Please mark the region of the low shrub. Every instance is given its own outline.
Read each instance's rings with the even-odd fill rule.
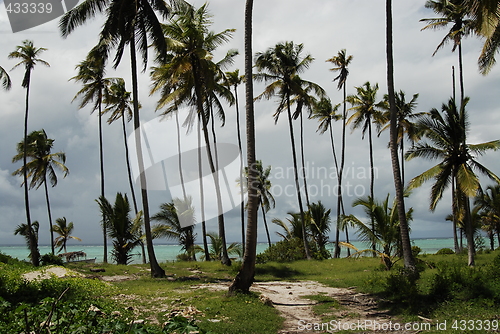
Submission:
[[[276,262],[291,262],[304,259],[306,258],[304,246],[302,239],[296,238],[282,240],[273,244],[269,247],[262,253],[257,255],[257,263]],[[324,259],[327,255],[319,251],[315,243],[311,242],[309,245],[311,255],[315,259]]]
[[[436,255],[442,255],[455,254],[455,253],[452,249],[448,248],[443,248],[437,251],[439,252],[436,252]]]
[[[41,263],[42,266],[51,265],[58,265],[62,266],[64,263],[63,259],[60,257],[56,255],[50,253],[46,253],[48,254],[44,254],[40,259]]]

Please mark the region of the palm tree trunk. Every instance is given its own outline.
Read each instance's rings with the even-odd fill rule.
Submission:
[[[458,205],[457,207],[456,186],[456,177],[455,172],[453,172],[452,177],[452,211],[453,233],[455,253],[455,254],[459,254],[460,252],[460,248],[458,243],[457,230],[457,217],[458,219],[457,211]]]
[[[242,243],[243,250],[245,248],[245,220],[244,213],[245,209],[244,202],[244,197],[243,174],[243,163],[242,146],[240,126],[240,117],[238,101],[237,86],[236,84],[234,87],[235,92],[236,114],[237,135],[239,151],[240,165],[239,177],[240,183],[240,211]]]
[[[339,225],[340,227],[341,213],[341,198],[339,193],[341,193],[340,188],[340,184],[341,184],[338,164],[335,150],[333,133],[331,121],[330,122],[329,129],[331,142],[332,152],[336,170],[338,186],[337,189],[337,221],[335,235],[335,243],[334,258],[340,258],[341,250],[339,245],[340,237],[340,230]]]
[[[306,200],[306,204],[308,208],[310,204],[308,189],[305,163],[304,148],[304,137],[303,120],[303,116],[301,112],[300,115],[300,143],[301,155],[302,173],[304,185],[304,189]]]
[[[200,205],[202,224],[202,232],[204,248],[205,258],[206,261],[211,261],[210,251],[208,247],[206,227],[205,218],[204,192],[203,179],[202,156],[201,139],[201,120],[199,120],[198,125],[198,147],[197,151],[198,155],[198,169],[199,177],[200,199]]]
[[[374,164],[373,151],[372,134],[372,130],[371,121],[370,119],[368,123],[368,127],[369,135],[368,133],[369,141],[369,149],[370,171],[370,195],[372,206],[375,200],[374,197]],[[370,228],[373,233],[375,229],[375,227],[374,218],[373,213],[374,212],[370,211]],[[376,247],[375,243],[372,243],[372,250],[375,251]],[[373,257],[377,256],[375,252],[373,252]]]
[[[151,273],[151,277],[165,277],[165,272],[159,265],[156,258],[154,250],[151,232],[149,208],[146,177],[145,173],[142,150],[139,109],[138,94],[138,87],[135,42],[134,36],[131,37],[130,44],[131,63],[132,75],[134,118],[134,126],[136,149],[140,175],[141,193],[143,208],[145,233],[146,237],[146,243],[150,265]]]
[[[183,172],[182,165],[182,159],[181,144],[181,140],[180,127],[179,123],[178,110],[175,114],[176,125],[177,133],[177,138],[178,160],[178,164],[180,181],[184,199],[185,201],[187,198],[186,190],[185,188]]]
[[[267,238],[268,242],[268,246],[271,247],[270,233],[269,232],[266,216],[264,206],[261,200],[258,200],[261,202],[261,206],[260,204],[263,220],[264,224]]]
[[[386,45],[387,49],[387,72],[388,92],[391,118],[390,123],[390,142],[391,160],[394,179],[398,210],[402,248],[405,268],[412,274],[416,274],[415,262],[412,254],[405,208],[404,197],[404,191],[402,183],[397,151],[397,112],[395,102],[394,83],[393,50],[392,25],[392,0],[386,0],[386,35],[387,41]]]
[[[54,248],[54,238],[53,231],[52,218],[50,206],[50,202],[49,198],[48,187],[46,177],[46,175],[44,175],[44,180],[43,180],[45,191],[46,198],[46,202],[48,214],[49,226],[50,230],[51,250],[52,255],[56,254],[55,253]]]
[[[306,258],[311,261],[312,258],[309,250],[309,246],[307,241],[306,224],[305,218],[300,189],[298,173],[297,161],[295,143],[292,118],[290,107],[290,103],[289,94],[287,96],[287,106],[289,129],[291,142],[292,154],[294,170],[294,177],[297,194],[298,203],[300,212],[301,220],[303,225],[302,234],[305,252]]]
[[[30,81],[30,72],[28,75],[26,90],[26,98],[25,103],[26,107],[25,111],[24,128],[24,139],[23,162],[23,169],[24,191],[25,207],[28,230],[28,238],[31,257],[31,263],[35,266],[39,266],[39,261],[40,255],[38,249],[38,244],[36,236],[34,235],[31,220],[29,201],[29,189],[26,164],[27,166],[27,148],[28,126],[29,99]]]
[[[346,135],[346,127],[347,113],[346,90],[346,80],[343,84],[343,106],[342,129],[342,140],[341,159],[340,168],[338,176],[338,191],[337,195],[340,203],[342,207],[342,214],[345,215],[343,200],[343,191],[342,187],[343,181],[343,173],[345,162],[345,157]],[[346,227],[346,242],[350,243],[349,242],[348,227]],[[350,257],[350,250],[351,249],[347,248],[347,253]],[[339,255],[340,257],[340,252]]]
[[[104,170],[103,155],[103,146],[102,123],[102,91],[99,92],[98,113],[99,111],[98,120],[99,142],[99,149],[100,171],[100,179],[101,195],[104,199],[105,195]],[[103,216],[103,262],[108,264],[107,251],[107,234],[106,229],[104,225],[104,213]]]
[[[459,66],[459,76],[461,100],[460,101],[460,106],[461,108],[465,97],[464,92],[464,85],[463,68],[462,49],[461,41],[458,46]]]
[[[247,79],[245,83],[246,117],[247,149],[248,179],[248,194],[246,242],[242,266],[240,270],[229,288],[229,292],[233,293],[237,291],[248,292],[253,282],[255,273],[257,234],[257,221],[258,199],[257,188],[253,186],[257,181],[257,176],[255,166],[256,162],[255,147],[255,131],[252,70],[252,20],[253,0],[246,0],[245,11],[245,32],[244,36],[245,44],[245,76]]]
[[[474,229],[472,224],[472,220],[470,208],[470,202],[469,198],[465,195],[463,195],[465,204],[465,225],[467,242],[468,256],[468,264],[471,268],[475,266],[475,252],[474,233]]]

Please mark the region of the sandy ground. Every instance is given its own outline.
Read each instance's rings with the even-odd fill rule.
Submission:
[[[63,267],[56,266],[52,266],[38,271],[34,271],[23,274],[23,276],[26,280],[31,281],[37,280],[48,279],[53,276],[60,277],[65,277],[70,276],[68,277],[82,276],[81,274]]]

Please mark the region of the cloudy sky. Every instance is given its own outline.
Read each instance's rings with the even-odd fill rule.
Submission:
[[[40,56],[51,64],[50,69],[39,64],[32,74],[29,131],[45,129],[49,137],[55,139],[54,150],[66,152],[70,175],[65,179],[60,178],[57,186],[50,191],[54,219],[62,216],[75,223],[74,235],[81,237],[85,244],[100,243],[99,211],[95,200],[99,195],[99,173],[97,116],[71,102],[80,85],[68,80],[76,74],[75,67],[95,44],[103,19],[99,17],[78,29],[65,40],[59,35],[56,20],[23,32],[12,33],[4,6],[0,3],[0,65],[9,70],[17,63],[7,57],[24,39],[34,40],[35,46],[49,49]],[[385,0],[311,0],[307,2],[295,0],[254,1],[254,52],[263,51],[279,42],[290,41],[304,44],[304,50],[316,59],[303,75],[305,79],[318,83],[326,90],[334,103],[341,103],[342,96],[332,81],[335,76],[326,60],[342,49],[354,56],[348,80],[348,94],[354,93],[354,88],[368,81],[380,84],[379,99],[386,92],[385,31]],[[397,90],[404,90],[408,96],[419,92],[417,111],[426,111],[439,106],[451,96],[451,66],[457,67],[457,56],[447,47],[431,58],[445,31],[419,31],[423,26],[419,19],[435,15],[426,9],[423,1],[396,1],[394,6],[395,79]],[[14,86],[9,92],[0,91],[0,245],[23,244],[22,237],[13,235],[14,228],[25,220],[21,179],[10,175],[20,165],[11,163],[16,143],[22,140],[25,90],[21,86],[23,68],[9,72]],[[273,192],[276,196],[276,208],[267,213],[270,218],[285,218],[288,212],[297,210],[296,197],[289,185],[293,185],[293,174],[286,174],[292,164],[287,122],[283,117],[275,126],[272,115],[276,106],[275,101],[256,103],[257,156],[264,164],[273,166]],[[498,139],[500,118],[498,107],[500,70],[497,66],[486,78],[478,73],[477,60],[481,47],[481,40],[470,38],[463,42],[466,95],[472,97],[468,107],[471,122],[469,142],[476,143]],[[305,147],[312,201],[320,200],[335,213],[336,196],[328,193],[336,184],[335,178],[319,173],[333,167],[329,137],[316,133],[317,121],[308,119],[305,123]],[[450,195],[446,194],[434,213],[428,211],[429,185],[412,193],[407,205],[415,209],[411,237],[451,237],[451,224],[444,219],[450,212]],[[347,136],[346,175],[345,183],[351,196],[345,199],[347,213],[363,214],[350,206],[355,196],[368,195],[369,183],[368,160],[368,140],[361,140],[361,133],[357,130]],[[113,199],[117,192],[129,192],[124,161],[123,141],[119,123],[104,127],[104,143],[107,198]],[[214,23],[213,30],[217,32],[230,28],[236,29],[233,39],[214,56],[218,60],[232,47],[243,53],[244,1],[216,0],[209,4]],[[376,196],[381,198],[394,193],[388,147],[388,132],[374,139],[376,174]],[[44,195],[42,189],[30,191],[33,218],[41,223],[40,244],[49,243],[48,225]],[[140,78],[140,101],[142,105],[142,120],[146,122],[159,116],[154,112],[158,95],[150,95],[149,68]],[[218,130],[218,142],[236,143],[236,121],[234,107],[227,106],[225,127]],[[228,240],[240,241],[239,208],[226,213]],[[124,77],[130,90],[129,60],[126,55],[117,70],[108,69],[107,77]],[[431,166],[431,162],[416,160],[407,163],[407,178],[417,175]],[[169,200],[167,191],[150,191],[152,213],[157,212],[160,204]],[[498,151],[479,159],[496,173],[500,174]],[[243,67],[242,53],[230,70]],[[340,139],[341,125],[339,121],[334,127],[335,136]],[[216,220],[210,220],[208,230],[217,231]],[[259,241],[265,242],[264,228],[259,229]],[[265,86],[257,84],[254,93],[259,94]],[[190,1],[198,7],[203,1]],[[240,107],[243,111],[244,103],[241,99]],[[243,97],[243,86],[238,93]],[[168,146],[176,143],[164,142]]]

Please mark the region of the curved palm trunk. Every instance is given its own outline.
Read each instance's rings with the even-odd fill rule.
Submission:
[[[251,185],[256,184],[257,180],[257,176],[255,166],[256,162],[255,147],[255,131],[252,70],[252,20],[253,0],[246,0],[245,11],[245,76],[247,79],[245,85],[246,115],[247,151],[248,177],[248,196],[246,242],[242,266],[240,270],[229,288],[230,293],[237,291],[249,292],[249,289],[253,282],[255,273],[256,250],[257,238],[257,221],[258,199],[257,188]]]
[[[235,92],[236,108],[236,114],[237,134],[238,146],[239,150],[240,166],[239,176],[240,184],[240,199],[241,203],[240,204],[241,226],[242,246],[245,250],[245,222],[244,213],[245,209],[244,202],[244,197],[243,174],[243,165],[242,146],[240,126],[240,117],[238,101],[237,86],[236,84],[234,87]]]
[[[262,201],[258,200],[260,201],[260,206],[262,214],[264,224],[267,238],[268,242],[268,246],[271,247],[272,243],[271,245],[270,235],[267,222],[264,206],[262,202]]]
[[[307,240],[306,225],[304,212],[300,189],[298,173],[296,152],[294,134],[293,128],[292,117],[290,107],[290,102],[289,95],[287,95],[287,108],[289,128],[291,142],[292,154],[294,170],[294,178],[297,194],[298,203],[300,212],[301,220],[303,225],[302,232],[303,241],[305,252],[306,258],[311,261],[312,258],[309,250],[309,246]]]
[[[375,199],[374,198],[374,163],[373,152],[372,133],[371,118],[368,123],[369,139],[369,149],[370,171],[370,193],[371,203],[373,204]],[[375,225],[373,213],[371,211],[370,216],[370,228],[372,232],[375,232]],[[372,250],[376,251],[376,247],[375,243],[372,243]],[[377,256],[375,252],[373,252],[373,257]],[[398,163],[398,167],[399,169],[399,165]]]
[[[99,93],[99,102],[98,113],[99,111],[98,120],[99,142],[99,152],[100,166],[101,186],[100,184],[101,190],[101,195],[104,199],[105,195],[104,169],[103,154],[103,146],[102,123],[102,90]],[[105,219],[103,214],[103,260],[104,263],[108,263],[107,250],[107,233],[104,224]]]
[[[183,171],[182,166],[182,162],[181,141],[180,127],[179,123],[178,112],[176,112],[175,115],[177,134],[177,138],[178,160],[178,164],[180,181],[182,189],[184,200],[186,200],[187,196],[184,181]]]
[[[46,179],[46,175],[44,175],[44,180],[43,180],[45,191],[46,198],[46,202],[48,214],[49,226],[50,230],[51,250],[52,255],[54,255],[55,251],[54,250],[54,239],[53,228],[51,211],[50,204],[48,189],[47,181]]]
[[[339,227],[341,214],[340,212],[341,204],[341,198],[339,194],[341,191],[339,190],[341,182],[340,181],[340,177],[338,163],[334,143],[334,139],[332,127],[331,122],[329,128],[331,142],[332,152],[336,170],[338,184],[337,193],[337,221],[335,235],[335,245],[334,258],[339,258],[341,250],[339,245],[340,231]]]
[[[197,148],[198,154],[198,169],[199,177],[200,199],[200,205],[202,224],[202,231],[205,259],[207,261],[211,261],[211,257],[208,245],[205,218],[204,192],[203,179],[202,157],[201,138],[201,120],[199,120],[198,125],[198,150]]]
[[[395,102],[394,84],[393,49],[392,26],[392,0],[386,0],[386,34],[387,42],[386,46],[387,58],[387,72],[388,92],[391,118],[390,123],[390,141],[391,161],[392,165],[398,210],[402,248],[405,268],[412,274],[416,274],[415,262],[412,254],[405,208],[404,197],[404,191],[401,176],[397,152],[397,112]]]
[[[306,170],[305,166],[304,147],[304,137],[303,120],[303,116],[301,112],[300,114],[300,142],[301,154],[302,174],[304,182],[304,190],[306,199],[306,203],[309,208],[309,204],[310,205],[308,189],[307,182]]]
[[[135,40],[133,35],[130,41],[131,64],[132,74],[134,118],[135,139],[137,156],[139,167],[140,175],[141,193],[144,218],[144,225],[146,238],[146,242],[152,277],[165,277],[165,272],[159,265],[156,258],[154,250],[151,232],[149,208],[146,177],[145,175],[140,132],[140,123],[138,97],[138,87],[136,59]]]
[[[28,75],[26,90],[25,110],[24,127],[24,141],[23,164],[24,195],[25,203],[25,207],[28,230],[28,241],[30,250],[31,258],[31,263],[35,266],[39,266],[40,256],[38,248],[38,244],[36,235],[35,235],[32,227],[29,200],[27,169],[26,167],[27,163],[27,148],[28,126],[29,99],[30,81],[30,71]]]

